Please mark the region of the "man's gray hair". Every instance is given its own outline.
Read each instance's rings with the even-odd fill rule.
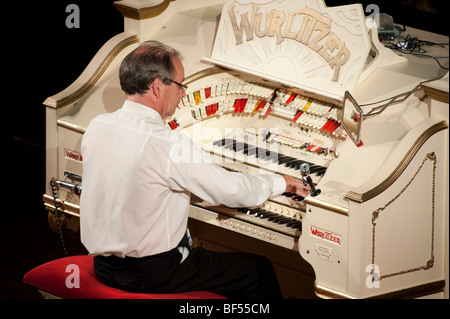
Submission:
[[[145,94],[155,79],[160,78],[164,84],[170,85],[172,80],[175,75],[175,68],[172,61],[173,58],[181,59],[180,54],[177,50],[158,41],[151,40],[143,42],[142,44],[126,56],[122,62],[119,71],[119,77],[122,90],[128,95],[140,94],[141,95]]]

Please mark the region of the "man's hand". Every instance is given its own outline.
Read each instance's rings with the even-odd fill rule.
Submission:
[[[307,197],[309,195],[311,188],[308,184],[306,187],[301,179],[298,179],[291,176],[286,175],[282,175],[284,178],[286,182],[286,188],[285,192],[294,193],[298,195],[303,197]]]

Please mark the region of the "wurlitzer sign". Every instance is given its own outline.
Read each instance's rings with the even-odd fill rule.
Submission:
[[[328,8],[322,0],[278,0],[273,1],[263,0],[232,0],[224,5],[220,22],[211,57],[203,60],[226,67],[249,73],[290,86],[320,94],[330,95],[342,101],[345,90],[350,90],[356,86],[360,74],[365,64],[370,48],[370,42],[365,23],[365,18],[362,6],[359,4]]]

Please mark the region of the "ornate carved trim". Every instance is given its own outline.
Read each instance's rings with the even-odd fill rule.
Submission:
[[[128,6],[119,2],[114,3],[117,9],[124,17],[136,20],[143,20],[155,17],[159,15],[165,11],[171,2],[176,0],[165,0],[160,4],[152,7],[142,8],[136,8]]]
[[[422,270],[427,270],[433,267],[434,263],[434,240],[435,210],[435,191],[436,169],[437,158],[434,152],[426,154],[420,165],[406,185],[402,189],[401,191],[382,207],[379,208],[372,212],[372,266],[376,265],[375,256],[376,240],[376,228],[378,219],[385,209],[402,195],[413,181],[428,160],[432,162],[432,172],[431,177],[432,181],[431,198],[431,238],[430,257],[423,265],[383,275],[377,274],[373,268],[370,272],[373,281],[405,274]]]

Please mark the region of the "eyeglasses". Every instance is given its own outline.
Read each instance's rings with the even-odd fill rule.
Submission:
[[[187,85],[184,85],[176,81],[169,79],[169,81],[173,83],[178,85],[183,91],[185,91],[189,88],[188,87]]]

